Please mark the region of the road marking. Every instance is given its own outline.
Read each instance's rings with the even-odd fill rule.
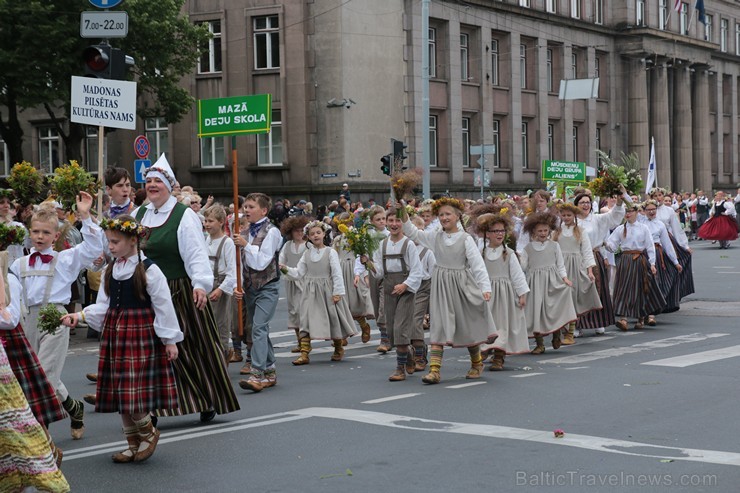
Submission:
[[[630,346],[614,348],[559,358],[540,360],[539,363],[556,364],[579,364],[587,362],[643,352],[649,350],[666,348],[682,344],[686,344],[729,335],[724,333],[711,333],[707,334],[699,333],[695,333],[686,335],[646,342]]]
[[[362,404],[375,404],[387,402],[397,400],[413,397],[423,394],[421,393],[406,393],[408,394],[403,394],[381,398],[365,401],[362,402]]]
[[[533,373],[527,373],[515,375],[511,375],[512,378],[525,378],[529,377],[543,375],[547,373],[541,372],[535,372]]]
[[[590,368],[587,366],[581,366],[579,367],[570,367],[564,369],[566,370],[577,370]]]
[[[683,368],[699,364],[740,356],[740,345],[718,349],[695,353],[682,356],[663,359],[642,363],[644,365],[672,367]]]
[[[740,466],[740,453],[672,447],[593,436],[568,433],[563,438],[555,438],[552,431],[533,430],[502,426],[430,420],[421,418],[361,410],[334,408],[317,408],[298,409],[289,413],[305,417],[336,419],[393,428],[430,432],[440,432],[474,436],[478,438],[496,438],[526,441],[557,446],[572,447],[614,454],[725,465]]]
[[[715,266],[712,268],[717,269],[732,269],[736,267],[732,266]]]
[[[450,389],[458,389],[481,385],[488,383],[485,381],[476,381],[478,382],[474,382],[461,384],[453,385],[444,387]]]
[[[718,272],[718,274],[740,274],[740,271],[721,271],[723,272]]]

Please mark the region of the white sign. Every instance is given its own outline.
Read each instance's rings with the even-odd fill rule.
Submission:
[[[470,146],[470,154],[475,155],[496,155],[496,146],[492,144],[490,145],[484,145]]]
[[[134,130],[136,126],[136,82],[111,80],[73,76],[71,89],[71,122],[91,125]]]
[[[598,97],[599,91],[599,83],[600,79],[598,78],[581,79],[561,80],[559,92],[559,99],[562,100],[589,99],[594,99]]]
[[[80,36],[83,38],[122,38],[126,36],[128,32],[128,16],[127,12],[121,11],[85,11],[81,13],[80,26]]]

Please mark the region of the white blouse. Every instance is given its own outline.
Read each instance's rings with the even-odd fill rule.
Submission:
[[[665,225],[669,233],[674,237],[676,241],[682,248],[687,249],[689,248],[688,239],[681,225],[675,210],[671,207],[660,205],[657,209],[657,219],[661,220]]]
[[[336,251],[332,248],[324,246],[320,249],[310,246],[304,253],[298,263],[297,267],[288,267],[288,276],[296,280],[302,279],[305,275],[307,271],[307,262],[317,262],[322,260],[325,255],[329,255],[330,273],[330,278],[333,286],[332,295],[344,296],[346,292],[338,255]]]
[[[735,208],[733,202],[726,200],[724,203],[724,208],[728,215],[734,218],[738,215]],[[721,203],[713,202],[709,215],[713,217],[716,213],[716,207]],[[740,197],[740,193],[735,199],[737,202],[737,197]]]
[[[223,236],[215,240],[209,237],[205,240],[208,250],[209,260],[212,270],[216,270],[219,275],[226,275],[223,281],[219,286],[215,286],[214,289],[219,288],[227,295],[232,295],[236,285],[236,249],[233,240],[227,236]],[[210,259],[211,256],[215,257],[222,242],[224,242],[220,257],[218,261],[218,266],[214,266],[214,260]]]
[[[567,277],[567,271],[564,264],[564,260],[560,246],[558,243],[548,239],[544,242],[537,241],[533,241],[529,243],[535,251],[540,252],[544,250],[549,243],[553,243],[556,251],[556,264],[555,266],[560,277],[565,278]],[[528,254],[526,249],[519,253],[520,257],[521,266],[523,270],[527,270],[528,264]]]
[[[185,337],[180,329],[168,284],[165,276],[156,264],[152,264],[146,271],[146,289],[151,299],[151,305],[154,312],[153,328],[157,336],[161,339],[163,344],[174,344],[182,341]],[[117,280],[123,281],[131,278],[139,262],[136,253],[123,261],[117,260],[109,264],[102,276],[102,281],[95,304],[87,306],[83,309],[85,320],[91,328],[99,332],[103,330],[103,324],[110,302],[103,285],[108,268],[113,268],[112,277]],[[142,253],[142,262],[146,257]]]
[[[591,244],[593,248],[598,248],[603,245],[605,239],[609,236],[610,230],[617,227],[623,219],[625,214],[625,209],[623,205],[615,205],[609,212],[602,214],[596,214],[592,212],[584,218],[578,218],[578,226],[587,233]]]
[[[654,244],[650,231],[646,225],[635,221],[635,223],[626,223],[617,227],[607,240],[605,245],[610,251],[615,252],[621,247],[621,250],[632,250],[647,251],[650,264],[655,266],[656,257]],[[625,227],[627,231],[625,238],[624,234]]]
[[[6,314],[0,314],[0,330],[12,330],[20,323],[21,297],[21,291],[22,289],[18,278],[10,272],[6,280],[9,289],[10,297],[10,302],[6,307]]]
[[[432,274],[436,265],[436,259],[431,249],[426,248],[426,251],[422,258],[420,258],[420,263],[422,271],[422,281],[426,281],[431,279]],[[420,252],[423,249],[417,248]]]
[[[650,231],[652,240],[654,244],[660,244],[668,257],[675,266],[679,263],[677,259],[675,251],[665,226],[662,222],[657,219],[649,220],[644,223]]]
[[[518,258],[514,251],[509,249],[508,255],[509,257],[509,272],[510,280],[518,297],[530,292],[526,279],[526,278]],[[503,252],[506,247],[502,245],[494,248],[486,247],[483,254],[487,260],[493,262],[501,258]]]
[[[401,240],[395,243],[389,238],[382,241],[387,242],[386,250],[386,254],[391,255],[399,254],[402,252],[404,241],[408,241],[408,245],[404,257],[409,273],[403,283],[407,286],[409,291],[414,293],[419,289],[422,279],[422,271],[417,248],[414,242],[404,236]],[[381,242],[381,246],[374,252],[373,259],[375,270],[374,277],[379,278],[383,277],[385,273],[383,267],[383,246]],[[388,273],[396,273],[401,272],[402,266],[400,259],[386,259]]]
[[[593,253],[592,245],[590,241],[589,235],[584,232],[582,228],[581,229],[580,251],[582,258],[582,268],[585,269],[596,266],[595,259]],[[561,228],[560,235],[569,238],[574,236],[574,226],[566,226],[565,224],[561,224]]]

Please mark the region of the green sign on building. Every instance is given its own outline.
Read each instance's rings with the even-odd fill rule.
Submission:
[[[271,94],[261,94],[260,95],[242,96],[202,100],[198,100],[198,137],[216,137],[245,134],[266,133],[270,132],[271,118]]]
[[[542,166],[542,172],[541,181],[574,182],[586,182],[586,163],[578,162],[556,161],[544,160]]]

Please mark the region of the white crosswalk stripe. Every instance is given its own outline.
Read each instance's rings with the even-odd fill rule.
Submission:
[[[687,355],[651,361],[642,363],[642,365],[658,366],[684,368],[691,366],[740,356],[740,345],[689,354]]]

